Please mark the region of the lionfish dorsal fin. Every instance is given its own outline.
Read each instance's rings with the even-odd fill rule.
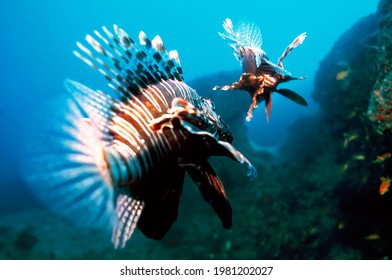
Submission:
[[[226,33],[218,33],[222,38],[227,41],[230,46],[234,51],[234,55],[243,67],[244,72],[253,72],[253,69],[259,65],[262,58],[266,57],[266,53],[262,49],[262,37],[261,32],[258,26],[254,23],[245,21],[241,22],[234,26],[231,20],[228,18],[224,21],[223,26]]]
[[[287,70],[281,67],[280,67],[267,59],[262,58],[260,62],[260,64],[258,64],[258,73],[263,74],[267,74],[273,76],[276,74],[278,74],[282,76],[291,77],[292,77],[292,74]],[[296,78],[292,78],[290,79],[294,79]]]
[[[78,41],[77,46],[79,50],[73,52],[76,56],[103,75],[109,82],[109,86],[118,93],[120,97],[129,98],[133,95],[138,95],[142,89],[150,85],[158,83],[163,80],[173,80],[182,81],[182,71],[177,51],[172,51],[168,52],[159,36],[155,38],[151,41],[142,30],[139,34],[139,43],[132,40],[124,30],[114,24],[113,32],[104,26],[101,31],[94,31],[94,35],[86,35],[87,47]]]
[[[115,248],[119,247],[124,248],[127,242],[131,237],[136,227],[141,214],[144,207],[144,202],[141,200],[126,194],[118,194],[116,202],[116,210],[117,222],[113,228],[112,239]]]

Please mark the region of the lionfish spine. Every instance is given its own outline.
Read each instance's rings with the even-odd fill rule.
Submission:
[[[128,241],[137,225],[138,220],[144,207],[144,202],[140,200],[124,195],[120,194],[117,198],[116,204],[118,205],[117,212],[117,216],[119,223],[113,228],[112,241],[115,248],[119,247],[124,248],[127,241]]]
[[[117,113],[125,111],[124,105],[102,92],[95,91],[79,83],[72,81],[68,81],[66,85],[68,90],[72,93],[78,103],[91,119],[89,120],[91,128],[97,128],[100,132],[100,138],[106,140],[106,144],[108,151],[106,152],[107,164],[110,171],[114,186],[136,181],[143,176],[142,169],[148,171],[153,162],[152,158],[145,158],[149,156],[148,149],[145,145],[145,140],[134,125],[132,125]],[[114,134],[120,135],[121,140],[112,138]],[[134,117],[136,116],[132,113],[137,111],[129,109],[130,115]],[[145,128],[147,123],[140,123],[140,127]],[[139,115],[139,119],[144,121],[143,117]],[[138,152],[141,155],[137,156]]]
[[[227,17],[223,23],[223,27],[226,33],[218,33],[224,40],[228,41],[229,46],[234,50],[234,55],[237,60],[243,65],[249,57],[248,51],[251,50],[255,60],[256,64],[259,65],[262,58],[267,56],[261,47],[262,45],[262,37],[261,32],[258,26],[251,22],[241,22],[237,25],[233,25],[232,21]]]
[[[114,187],[108,167],[107,158],[105,147],[111,140],[105,129],[100,129],[100,125],[92,126],[89,119],[86,119],[87,112],[82,110],[80,104],[73,99],[67,99],[66,102],[56,103],[47,110],[40,110],[41,115],[28,134],[23,168],[24,177],[32,191],[42,203],[54,212],[71,220],[76,224],[81,226],[105,228],[113,226],[115,222],[115,208],[112,202],[114,198]],[[85,104],[85,108],[94,116],[94,111],[92,106]],[[104,118],[98,116],[97,120],[104,122]]]

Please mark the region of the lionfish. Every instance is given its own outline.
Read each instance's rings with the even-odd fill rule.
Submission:
[[[34,139],[29,140],[29,158],[25,166],[27,179],[38,198],[52,210],[69,218],[77,224],[102,227],[113,227],[112,241],[115,247],[125,247],[136,227],[149,238],[156,239],[163,238],[177,218],[185,173],[189,174],[198,187],[202,196],[214,210],[225,228],[232,227],[232,210],[221,182],[207,159],[212,156],[225,156],[245,166],[249,177],[254,178],[257,172],[250,162],[231,145],[233,138],[228,126],[217,114],[212,101],[203,98],[183,81],[178,51],[167,51],[159,35],[150,40],[143,31],[139,35],[139,43],[132,40],[124,30],[114,25],[113,31],[103,26],[103,32],[94,31],[94,36],[86,35],[87,46],[79,42],[74,54],[105,77],[114,91],[109,94],[99,90],[94,90],[73,80],[66,80],[66,87],[73,97],[66,100],[66,106],[60,106],[40,124]]]
[[[246,117],[247,121],[250,121],[253,115],[253,109],[258,107],[258,104],[265,100],[265,107],[267,122],[269,121],[270,113],[272,105],[272,93],[276,92],[300,105],[307,106],[306,100],[296,93],[288,89],[277,89],[277,86],[281,83],[293,80],[303,80],[305,77],[293,77],[291,73],[283,68],[282,60],[289,54],[291,50],[302,44],[306,37],[306,32],[301,34],[286,48],[276,64],[272,63],[262,48],[262,37],[259,27],[253,23],[243,22],[234,27],[231,20],[227,18],[222,25],[227,33],[218,33],[222,38],[228,41],[229,45],[234,49],[234,55],[241,65],[243,73],[238,81],[230,85],[226,85],[222,87],[216,86],[214,90],[220,89],[223,90],[244,90],[248,92],[252,99],[252,101]]]

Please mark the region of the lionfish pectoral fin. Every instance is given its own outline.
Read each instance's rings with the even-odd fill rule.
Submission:
[[[253,110],[257,108],[259,103],[266,99],[265,98],[265,95],[263,95],[264,89],[261,85],[255,92],[250,93],[251,97],[252,97],[252,101],[249,107],[246,118],[247,121],[251,121],[251,120],[253,117]]]
[[[216,90],[227,91],[232,89],[236,89],[231,87],[233,86],[227,85],[223,86],[214,86],[213,89],[215,92]]]
[[[272,98],[271,94],[269,95],[267,95],[265,99],[265,105],[266,119],[267,123],[269,122],[271,110],[272,108]]]
[[[175,166],[169,165],[165,167],[163,178],[159,177],[159,182],[153,182],[159,186],[148,186],[154,188],[152,192],[147,193],[144,198],[145,204],[144,208],[137,225],[140,231],[147,237],[152,239],[159,240],[163,238],[177,219],[184,181],[185,171],[177,165]]]
[[[80,96],[73,99],[60,100],[59,104],[51,104],[47,110],[41,110],[42,115],[35,121],[36,125],[28,137],[29,141],[26,146],[25,159],[23,166],[25,178],[34,195],[48,208],[66,218],[77,225],[97,228],[110,229],[115,221],[115,212],[113,200],[114,194],[114,187],[111,177],[106,156],[107,148],[102,140],[105,134],[100,130],[105,124],[105,112],[103,111],[99,119],[90,110],[96,105],[92,103],[87,104],[81,97],[84,93],[80,92]],[[108,104],[101,102],[100,108],[104,109]]]
[[[95,127],[99,131],[100,137],[104,142],[105,146],[110,146],[112,143],[113,137],[110,131],[111,121],[114,114],[113,113],[112,108],[118,105],[119,102],[108,95],[100,91],[95,91],[80,83],[69,79],[65,80],[65,86],[77,103],[88,116],[88,124]]]
[[[222,184],[220,180],[209,163],[205,160],[206,161],[197,162],[181,158],[183,159],[179,159],[179,164],[184,170],[188,172],[193,181],[197,184],[202,195],[205,201],[207,201],[211,206],[222,222],[224,228],[231,228],[232,224],[232,209],[226,195]]]
[[[293,91],[292,91],[288,89],[277,89],[276,92],[300,105],[304,106],[308,106],[308,105],[305,99],[301,96]]]
[[[217,155],[219,155],[226,156],[243,165],[244,165],[247,171],[247,176],[251,179],[255,179],[257,176],[257,172],[253,165],[250,162],[246,157],[242,155],[242,153],[235,149],[230,143],[223,141],[218,141],[218,148]]]
[[[306,31],[295,38],[291,44],[286,48],[281,56],[278,60],[278,66],[283,68],[282,60],[288,55],[291,51],[292,50],[297,47],[301,44],[302,44],[306,37]]]
[[[119,247],[124,249],[126,243],[131,237],[136,227],[141,214],[144,207],[144,202],[141,200],[128,194],[118,194],[116,201],[116,214],[117,218],[114,228],[113,226],[112,239],[113,244],[116,249]]]

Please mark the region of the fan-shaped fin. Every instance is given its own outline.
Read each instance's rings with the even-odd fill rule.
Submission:
[[[206,160],[202,161],[194,161],[186,159],[180,158],[179,160],[179,164],[182,168],[188,172],[192,179],[198,186],[201,193],[203,197],[211,206],[221,220],[224,228],[231,228],[232,224],[232,210],[230,205],[228,201],[222,184],[219,178],[216,174],[211,166]]]
[[[278,66],[283,68],[282,60],[291,52],[291,50],[295,48],[301,44],[302,44],[306,37],[306,31],[295,38],[291,44],[286,48],[281,56],[278,60]]]
[[[249,22],[240,22],[238,25],[234,26],[231,20],[227,18],[224,22],[223,26],[225,30],[225,33],[218,33],[224,40],[228,41],[229,46],[233,48],[236,59],[240,62],[243,67],[244,72],[254,73],[255,68],[259,65],[262,58],[267,58],[265,52],[261,49],[262,43],[262,39],[261,32],[257,25],[253,23]]]
[[[83,226],[110,229],[115,220],[115,215],[113,199],[113,184],[106,159],[106,149],[101,140],[102,136],[99,130],[87,120],[88,114],[82,110],[81,106],[72,99],[68,99],[58,104],[50,104],[50,110],[42,110],[43,116],[38,117],[30,133],[25,149],[23,165],[24,174],[32,193],[36,195],[43,204],[53,211],[67,218],[75,224]]]
[[[86,38],[88,45],[87,47],[78,42],[77,45],[80,51],[73,51],[76,56],[103,75],[110,82],[109,86],[115,90],[121,97],[128,98],[133,95],[138,95],[142,89],[150,85],[158,83],[163,80],[175,80],[182,81],[182,71],[177,52],[173,51],[167,52],[159,35],[150,41],[144,32],[140,32],[139,37],[139,43],[135,43],[124,30],[114,25],[114,34],[107,28],[103,26],[103,32],[94,31],[94,35],[87,35]]]
[[[287,89],[277,89],[276,92],[300,105],[304,106],[308,106],[307,102],[306,101],[303,97],[291,90]]]
[[[160,179],[159,180],[151,179],[151,184],[145,188],[149,190],[142,199],[145,201],[145,206],[138,223],[138,228],[148,237],[154,239],[162,239],[170,228],[177,218],[178,212],[183,186],[185,172],[183,170],[173,163],[165,163],[165,166],[162,166],[160,170],[160,176],[155,177]]]
[[[114,111],[116,106],[118,106],[118,102],[108,95],[104,93],[99,91],[95,91],[75,81],[67,80],[65,84],[67,89],[75,98],[79,104],[87,114],[91,122],[100,132],[102,140],[105,141],[107,147],[111,144],[113,139],[110,127],[112,124],[112,119],[115,115]]]
[[[124,248],[127,242],[131,237],[136,227],[141,214],[144,207],[144,202],[136,198],[126,194],[118,194],[116,201],[116,208],[117,222],[113,229],[112,240],[115,248],[119,247]]]

